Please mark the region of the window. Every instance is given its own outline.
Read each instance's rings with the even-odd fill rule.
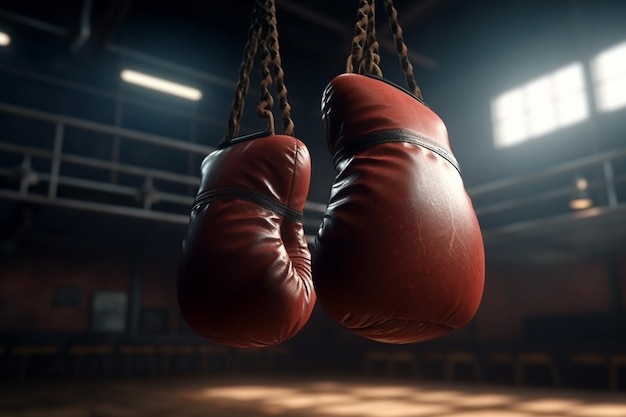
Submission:
[[[124,332],[126,328],[127,293],[119,291],[96,291],[93,296],[92,307],[92,330],[98,332],[110,332],[117,333]]]
[[[626,105],[626,42],[625,42],[606,50],[597,55],[592,64],[592,71],[595,87],[596,102],[599,110],[605,112],[615,110]]]
[[[587,99],[585,94],[584,75],[581,63],[575,63],[502,94],[492,101],[492,114],[495,143],[496,147],[508,147],[546,134],[556,130],[585,120],[589,114]]]

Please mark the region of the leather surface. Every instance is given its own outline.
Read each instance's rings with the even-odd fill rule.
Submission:
[[[316,299],[311,278],[310,254],[301,222],[291,220],[251,200],[221,195],[212,201],[198,206],[192,211],[178,276],[178,295],[181,312],[188,325],[198,334],[217,343],[239,347],[261,347],[280,343],[292,337],[304,326],[311,314]],[[202,181],[198,194],[213,190],[244,189],[271,199],[293,210],[302,211],[307,197],[311,172],[309,153],[304,144],[291,136],[273,135],[243,142],[215,151],[206,157],[202,164]]]
[[[339,162],[328,206],[318,233],[313,254],[313,276],[318,299],[331,316],[348,329],[364,337],[382,342],[402,344],[424,341],[442,336],[470,321],[479,307],[484,285],[484,252],[481,231],[471,202],[459,173],[450,162],[431,150],[410,143],[395,142],[377,144]],[[322,117],[326,127],[328,147],[332,154],[351,141],[359,141],[369,134],[400,129],[415,133],[451,152],[445,126],[438,116],[408,93],[380,80],[356,74],[344,74],[331,81],[323,97]]]

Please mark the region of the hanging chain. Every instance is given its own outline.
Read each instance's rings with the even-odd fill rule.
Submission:
[[[293,131],[295,127],[293,120],[291,117],[291,107],[287,98],[287,86],[285,83],[285,74],[280,57],[280,46],[278,42],[278,23],[276,17],[276,6],[272,0],[270,10],[271,16],[270,23],[271,33],[271,47],[272,61],[274,65],[274,77],[276,80],[276,91],[278,95],[278,104],[280,107],[282,113],[283,125],[283,133],[289,136],[293,136]]]
[[[375,75],[382,78],[383,74],[380,65],[379,44],[377,40],[375,26],[375,0],[360,0],[357,15],[357,22],[355,26],[355,34],[352,41],[351,53],[348,57],[346,64],[346,73],[352,73],[356,72],[366,75]],[[402,29],[398,21],[398,15],[392,0],[385,0],[385,8],[389,18],[389,22],[394,39],[396,48],[409,91],[415,95],[419,100],[423,101],[422,93],[414,78],[414,69],[408,57],[408,49],[404,41]]]
[[[404,72],[409,91],[411,92],[423,102],[423,98],[421,90],[417,84],[414,77],[413,68],[408,56],[408,49],[403,38],[403,32],[399,23],[398,20],[397,12],[393,4],[393,0],[385,0],[385,6],[389,19],[390,26],[394,37],[396,49],[398,53],[401,65]]]
[[[268,0],[266,3],[266,9],[263,48],[263,59],[262,76],[264,81],[262,85],[262,99],[263,103],[259,103],[258,111],[263,117],[267,117],[271,125],[270,131],[273,130],[274,119],[271,113],[271,109],[274,103],[273,99],[269,93],[269,88],[272,82],[272,74],[276,82],[276,90],[279,104],[282,114],[284,135],[293,136],[294,125],[291,115],[291,107],[287,98],[287,87],[285,84],[285,73],[283,70],[280,55],[280,46],[278,42],[278,26],[276,16],[276,6],[274,0]]]
[[[262,26],[260,47],[261,63],[261,93],[257,109],[257,115],[268,120],[268,129],[273,136],[275,133],[274,119],[272,109],[274,104],[274,100],[269,90],[272,83],[272,75],[270,69],[272,62],[272,56],[269,49],[268,40],[270,36],[269,17],[267,10],[268,1],[265,1],[264,8],[260,21]]]
[[[355,66],[358,66],[362,60],[364,55],[364,49],[367,39],[367,32],[369,20],[369,14],[371,9],[370,0],[360,0],[360,2],[357,14],[357,22],[355,26],[355,34],[352,41],[351,53],[348,58],[346,64],[346,72],[351,73],[355,72]]]
[[[223,142],[227,143],[239,134],[240,122],[244,109],[245,97],[249,91],[250,77],[257,51],[260,55],[261,63],[261,93],[257,107],[257,113],[268,120],[268,129],[271,134],[275,134],[275,127],[273,111],[274,99],[269,90],[275,78],[279,104],[282,112],[282,117],[285,135],[293,136],[294,123],[291,117],[291,107],[287,98],[287,90],[279,50],[278,34],[275,4],[274,0],[255,0],[252,21],[248,33],[248,38],[244,51],[244,55],[239,73],[239,80],[237,85],[228,123],[227,132]]]
[[[248,33],[248,38],[244,50],[244,55],[239,73],[239,80],[235,90],[235,94],[229,118],[226,136],[223,142],[228,142],[239,134],[240,122],[243,112],[245,100],[249,87],[250,81],[250,76],[253,65],[254,59],[256,55],[261,33],[260,17],[261,13],[261,9],[259,2],[255,2],[251,24]]]
[[[365,56],[359,67],[359,74],[366,74],[382,77],[383,75],[379,65],[380,61],[380,56],[378,52],[379,48],[379,44],[376,37],[375,20],[375,0],[371,0],[370,9],[368,13],[366,40],[365,43]]]
[[[380,58],[378,51],[379,47],[375,31],[375,0],[361,0],[357,14],[357,22],[355,26],[355,34],[352,41],[352,49],[346,63],[346,72],[351,73],[356,71],[361,74],[366,74],[382,76],[382,72],[379,66]]]

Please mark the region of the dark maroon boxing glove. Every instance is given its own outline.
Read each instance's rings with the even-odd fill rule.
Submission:
[[[383,342],[400,344],[424,341],[441,336],[469,322],[476,312],[482,297],[484,281],[484,251],[481,231],[471,202],[465,190],[457,163],[450,149],[446,127],[438,116],[411,94],[381,79],[357,74],[343,74],[332,80],[326,89],[322,101],[322,116],[326,129],[327,146],[332,154],[337,173],[326,212],[319,230],[313,255],[313,277],[318,298],[327,311],[343,326],[361,336]]]
[[[217,343],[238,347],[262,347],[280,343],[294,336],[306,323],[310,316],[316,299],[311,278],[310,254],[303,230],[302,214],[309,187],[311,171],[309,153],[303,143],[291,136],[271,135],[244,140],[235,140],[207,156],[202,164],[202,182],[192,211],[178,276],[178,294],[180,309],[185,320],[194,332]]]

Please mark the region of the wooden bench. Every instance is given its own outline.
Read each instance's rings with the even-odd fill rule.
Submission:
[[[171,358],[177,356],[187,356],[189,357],[194,355],[197,353],[194,346],[184,345],[164,345],[157,347],[157,351],[160,356],[161,360],[161,373],[167,374],[170,372]]]
[[[365,353],[364,362],[364,369],[363,371],[365,375],[371,375],[376,363],[380,364],[384,370],[387,377],[397,376],[399,367],[404,365],[410,372],[411,376],[416,377],[420,377],[420,372],[417,358],[415,354],[409,351],[369,351]]]
[[[115,351],[115,347],[111,345],[77,345],[69,347],[69,354],[74,357],[74,377],[76,378],[80,377],[83,363],[83,359],[88,356],[97,356],[103,358],[112,355]]]
[[[281,368],[281,364],[285,365],[284,368],[288,371],[292,371],[294,366],[294,362],[293,353],[291,347],[287,346],[274,346],[263,349],[266,357],[266,366],[267,370],[272,371],[277,371]]]
[[[200,354],[201,358],[201,364],[202,370],[205,374],[209,371],[210,359],[213,357],[221,358],[223,360],[225,369],[229,369],[231,362],[230,351],[228,347],[213,345],[198,345],[200,346],[195,346],[195,350]]]
[[[525,369],[528,365],[542,366],[547,367],[555,386],[559,387],[563,387],[562,379],[556,363],[550,354],[542,352],[530,352],[526,353],[521,353],[516,357],[515,366],[515,383],[518,385],[524,385]]]
[[[619,390],[620,382],[620,369],[626,365],[626,353],[624,354],[612,354],[609,359],[609,381],[610,389],[614,391]]]
[[[12,348],[12,355],[19,358],[18,373],[18,378],[21,380],[25,378],[27,374],[29,364],[32,357],[41,356],[52,357],[60,355],[60,347],[55,345],[19,345]]]
[[[458,364],[466,364],[471,366],[475,380],[478,382],[484,382],[484,373],[476,354],[469,352],[450,352],[445,355],[445,377],[447,381],[453,381],[455,378],[455,371]]]
[[[146,345],[128,345],[120,347],[119,351],[124,358],[124,374],[128,376],[132,375],[134,359],[137,357],[143,357],[147,358],[149,371],[153,374],[157,374],[157,360],[156,356],[157,350],[156,346]]]

